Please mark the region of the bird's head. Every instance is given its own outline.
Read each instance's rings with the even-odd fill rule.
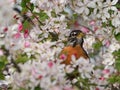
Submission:
[[[74,47],[78,44],[82,45],[83,43],[83,36],[84,38],[85,34],[79,30],[75,30],[71,31],[71,32],[68,38],[69,43],[72,44],[73,48]]]

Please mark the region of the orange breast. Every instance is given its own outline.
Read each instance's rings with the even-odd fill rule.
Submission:
[[[66,60],[64,61],[63,62],[63,63],[68,65],[69,63],[70,65],[71,60],[71,56],[74,55],[75,55],[76,59],[80,58],[81,57],[85,58],[86,60],[88,57],[83,49],[80,45],[76,45],[75,47],[70,46],[64,47],[60,54],[60,55],[64,54],[66,56]]]

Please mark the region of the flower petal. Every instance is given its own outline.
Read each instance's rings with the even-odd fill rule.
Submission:
[[[87,6],[93,8],[97,7],[96,6],[95,2],[92,1],[88,3]]]
[[[118,1],[119,0],[114,0],[110,3],[113,5],[115,5]]]

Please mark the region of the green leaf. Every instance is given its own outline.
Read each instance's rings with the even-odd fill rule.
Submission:
[[[24,15],[27,11],[28,13],[28,8],[24,7],[25,8],[22,8],[21,14]]]
[[[114,11],[112,10],[108,10],[108,12],[110,15],[114,14]]]
[[[102,27],[106,27],[107,25],[104,21],[102,24]]]
[[[29,4],[32,11],[33,8],[33,5],[30,4],[30,0],[22,0],[21,3],[22,10],[21,13],[23,15],[27,13],[28,11],[27,5],[29,8]]]
[[[73,14],[73,18],[76,20],[78,18],[78,14]]]
[[[4,80],[5,78],[1,70],[0,72],[0,80]]]
[[[68,15],[68,13],[64,11],[60,12],[61,14]]]
[[[54,10],[53,12],[52,10],[51,15],[52,17],[56,17],[57,16]]]
[[[118,50],[117,50],[112,53],[114,56],[115,57],[120,57],[120,49]]]
[[[120,70],[120,49],[118,50],[117,50],[112,53],[115,58],[115,67],[119,72]]]
[[[51,37],[52,41],[57,41],[58,39],[58,34],[57,33],[49,32],[49,33]]]
[[[114,6],[116,6],[116,8],[120,9],[120,3],[118,3]]]
[[[4,64],[8,63],[7,57],[5,56],[1,56],[0,58],[0,62],[2,63],[3,61]],[[1,65],[3,64],[0,64]]]
[[[34,90],[43,90],[38,86],[36,87],[35,88]]]
[[[91,15],[92,11],[93,13],[94,8],[89,8],[90,11],[88,15]]]
[[[101,48],[102,44],[102,42],[98,41],[95,43],[93,43],[93,47],[95,50],[99,50]]]
[[[31,11],[35,10],[34,9],[34,4],[30,4]]]
[[[18,90],[25,90],[27,89],[21,88]]]
[[[40,11],[39,15],[39,19],[42,21],[44,21],[50,17],[43,11]]]
[[[21,5],[23,8],[26,7],[26,2],[27,4],[26,0],[22,0],[21,3]]]
[[[4,68],[5,64],[4,62],[0,61],[0,70]]]
[[[27,6],[26,5],[25,1],[24,3],[23,1],[24,0],[22,0],[21,5],[23,7]]]
[[[23,24],[23,26],[24,30],[29,28],[30,23],[28,23],[30,22],[26,20]]]
[[[112,75],[108,80],[108,82],[113,84],[116,83],[120,83],[120,76],[118,75]]]
[[[108,20],[108,26],[111,26],[113,29],[114,31],[115,27],[113,25],[111,20]]]
[[[118,34],[114,34],[116,40],[119,41],[120,41],[120,33],[116,33]]]
[[[7,60],[6,56],[0,56],[0,61],[6,61]]]
[[[26,7],[26,4],[31,2],[29,1],[31,0],[22,0],[21,2],[21,6],[22,8]]]
[[[17,63],[24,63],[30,59],[26,56],[24,55],[18,55],[16,62]]]
[[[115,64],[115,68],[120,72],[120,57],[116,59]]]

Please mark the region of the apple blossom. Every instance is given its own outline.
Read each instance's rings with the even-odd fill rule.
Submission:
[[[18,31],[22,31],[23,27],[24,26],[20,23],[18,27]]]
[[[118,0],[58,0],[30,0],[23,2],[25,0],[15,0],[15,2],[11,2],[8,0],[4,1],[0,0],[0,12],[1,10],[0,17],[0,63],[5,63],[6,64],[5,60],[8,60],[9,67],[7,71],[8,71],[9,75],[6,75],[3,83],[0,79],[0,86],[5,83],[13,90],[17,90],[21,89],[30,90],[40,89],[45,90],[79,90],[80,87],[86,90],[110,90],[111,85],[109,79],[117,73],[116,62],[117,55],[113,55],[114,52],[120,49],[119,37],[120,27],[120,13],[118,5]],[[62,61],[66,59],[67,56],[64,54],[60,55],[61,50],[68,44],[68,37],[70,32],[75,29],[79,29],[87,35],[83,38],[84,40],[83,46],[89,57],[88,61],[81,57],[81,58],[77,59],[75,57],[76,53],[71,56],[72,61],[69,65],[61,64]],[[35,25],[32,25],[31,28],[25,26],[25,24],[30,24],[29,20],[24,21],[24,15],[28,15],[29,18],[33,21]],[[20,7],[20,11],[22,8],[21,14],[17,13],[11,9],[17,6]],[[16,67],[14,67],[14,64],[21,69],[21,73],[17,72]],[[113,86],[118,88],[118,84],[116,80]],[[6,67],[5,65],[1,66],[2,68]],[[2,75],[0,71],[0,76]],[[14,60],[14,62],[10,61]]]
[[[3,50],[0,49],[0,56],[4,55]]]

